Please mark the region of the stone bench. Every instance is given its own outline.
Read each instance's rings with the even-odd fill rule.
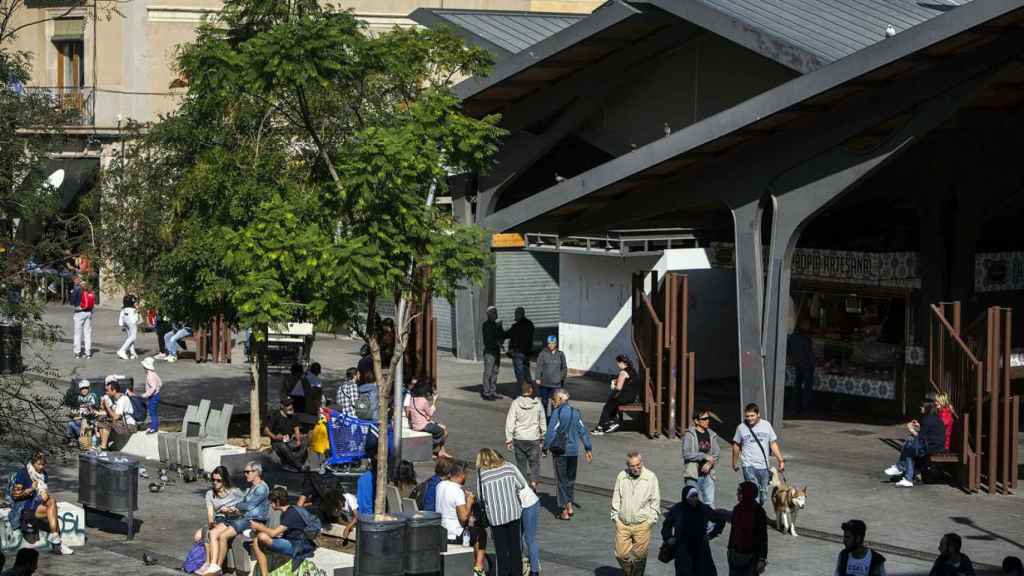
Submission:
[[[428,462],[432,460],[433,456],[433,442],[432,437],[428,432],[414,431],[410,425],[408,419],[403,417],[402,434],[402,459],[412,462]]]
[[[70,547],[81,547],[85,545],[85,512],[83,508],[72,503],[58,501],[58,520],[60,524],[62,542]],[[8,508],[0,508],[0,550],[10,556],[21,548],[44,548],[49,546],[48,532],[40,532],[38,540],[34,543],[29,543],[23,539],[21,531],[12,529],[8,521],[8,515],[10,511]]]

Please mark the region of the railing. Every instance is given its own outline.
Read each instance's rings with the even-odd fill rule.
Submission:
[[[650,436],[657,435],[659,428],[661,401],[662,375],[663,325],[644,290],[644,275],[637,274],[633,276],[632,293],[632,337],[634,350],[637,356],[642,384],[642,403],[644,408],[645,432]]]
[[[981,398],[984,372],[982,363],[960,337],[960,303],[942,303],[933,306],[929,329],[929,381],[933,391],[946,394],[956,417],[961,421],[954,429],[954,445],[957,450],[964,487],[971,491],[976,491],[980,485],[980,467],[978,463],[982,423]]]
[[[47,98],[54,107],[67,112],[66,125],[73,126],[90,126],[94,124],[95,116],[95,102],[93,89],[84,87],[75,88],[63,87],[25,87],[25,93]]]
[[[989,493],[1000,492],[1004,494],[1012,493],[1017,481],[1018,446],[1016,417],[1019,409],[1019,398],[1010,395],[1010,379],[1011,309],[992,306],[966,329],[967,343],[985,367],[983,394],[978,397],[978,411],[985,416],[980,438],[982,442],[980,470],[985,473],[986,487]]]

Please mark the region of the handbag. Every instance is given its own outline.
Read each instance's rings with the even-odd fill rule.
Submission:
[[[663,542],[659,549],[657,557],[659,561],[666,564],[671,562],[675,559],[676,553],[675,546],[674,546],[667,542]]]

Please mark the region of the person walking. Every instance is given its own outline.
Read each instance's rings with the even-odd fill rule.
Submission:
[[[795,386],[798,393],[798,407],[801,414],[805,414],[810,406],[814,387],[816,366],[816,359],[811,338],[808,335],[808,327],[803,323],[787,337],[787,350],[794,366],[796,379]]]
[[[160,392],[162,388],[162,381],[155,369],[155,363],[153,357],[147,357],[140,362],[146,373],[146,388],[143,397],[146,401],[147,412],[149,416],[149,425],[146,433],[150,434],[158,432],[159,419],[158,418],[158,408],[160,401]]]
[[[640,384],[640,379],[629,358],[623,354],[616,356],[616,364],[619,371],[616,377],[610,383],[608,397],[603,407],[599,423],[592,432],[595,436],[616,431],[621,425],[621,414],[619,410],[619,406],[636,402]]]
[[[138,326],[141,320],[136,305],[135,296],[128,294],[123,297],[123,306],[118,317],[118,325],[125,334],[125,339],[121,347],[117,352],[118,357],[124,360],[137,358],[137,354],[135,348],[135,342],[137,338]]]
[[[754,482],[745,481],[740,484],[737,490],[737,505],[732,509],[731,526],[727,550],[727,557],[730,576],[757,576],[764,571],[767,559],[767,516],[763,508],[757,503],[758,487]]]
[[[517,385],[521,388],[524,382],[533,384],[529,363],[529,358],[532,353],[535,328],[533,323],[527,318],[523,307],[517,307],[514,312],[514,322],[507,334],[509,341],[509,352],[512,359]]]
[[[770,462],[768,454],[769,449],[777,461],[778,469],[781,473],[785,468],[785,464],[776,433],[770,423],[760,418],[759,407],[754,403],[750,403],[745,406],[744,422],[738,425],[732,441],[732,468],[739,472],[741,461],[744,480],[753,482],[758,485],[759,491],[758,501],[763,507],[768,502],[769,474]]]
[[[613,491],[611,503],[611,519],[615,526],[615,556],[623,570],[625,576],[644,576],[652,528],[658,521],[660,506],[660,491],[658,479],[655,474],[644,466],[641,454],[636,451],[629,451],[626,460],[626,469],[618,474]]]
[[[557,485],[557,502],[562,511],[558,518],[562,520],[570,520],[574,513],[574,486],[578,469],[579,446],[582,441],[587,462],[591,463],[593,456],[590,438],[579,411],[569,405],[570,394],[564,389],[558,389],[553,399],[553,408],[544,440],[543,451],[553,454],[553,464]]]
[[[535,381],[537,391],[544,409],[545,418],[549,416],[549,405],[550,399],[556,390],[563,387],[567,374],[567,363],[564,353],[558,349],[558,341],[556,336],[550,334],[547,338],[547,346],[539,353],[536,363],[536,372],[538,377]]]
[[[711,552],[709,543],[710,539],[716,536],[717,532],[707,533],[707,524],[716,520],[714,510],[699,501],[697,490],[692,486],[683,486],[682,500],[671,508],[666,515],[661,531],[663,542],[675,550],[675,575],[680,576],[717,576],[717,571]]]
[[[682,457],[684,468],[684,483],[696,487],[701,501],[714,509],[715,505],[715,476],[714,469],[720,457],[719,436],[710,428],[711,414],[710,410],[702,409],[695,412],[693,418],[693,423],[686,431],[683,436],[682,447]]]
[[[524,384],[521,391],[522,395],[513,401],[507,414],[505,430],[506,448],[514,451],[514,460],[519,470],[530,482],[532,488],[536,490],[540,474],[541,442],[548,428],[541,404],[533,395],[534,388],[528,384]]]
[[[498,315],[498,311],[493,305],[487,308],[487,319],[482,326],[484,365],[481,396],[484,400],[492,401],[498,399],[497,388],[497,378],[500,367],[501,344],[505,337]]]
[[[835,576],[886,576],[885,563],[886,559],[879,553],[864,546],[864,542],[866,534],[866,525],[862,520],[852,519],[841,524],[844,548],[838,555],[837,564],[834,572]]]
[[[68,299],[74,308],[73,324],[74,328],[73,343],[74,358],[81,358],[92,359],[92,354],[91,346],[92,342],[92,319],[95,302],[95,295],[88,281],[83,281],[77,275],[75,279],[76,285]]]
[[[478,494],[487,517],[495,547],[497,563],[497,576],[522,576],[522,505],[519,494],[522,489],[530,487],[514,465],[506,462],[498,452],[489,448],[482,448],[476,457]]]

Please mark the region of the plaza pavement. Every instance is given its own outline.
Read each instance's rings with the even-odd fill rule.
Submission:
[[[902,438],[900,424],[879,425],[808,419],[788,421],[779,432],[790,483],[809,486],[809,507],[799,517],[800,538],[791,538],[770,530],[768,574],[823,575],[833,573],[841,522],[854,516],[868,522],[868,540],[878,543],[888,558],[889,574],[926,574],[941,534],[955,530],[964,537],[964,551],[978,564],[997,566],[1005,554],[1024,555],[1024,497],[969,495],[946,485],[929,485],[903,491],[890,485],[880,472],[897,454],[885,441]],[[659,475],[664,503],[676,501],[682,485],[679,441],[662,438],[650,439],[631,431],[594,438],[594,463],[580,463],[577,498],[581,506],[574,521],[563,522],[543,513],[539,536],[544,574],[609,576],[620,573],[612,553],[612,526],[608,518],[608,495],[628,449],[641,449],[648,466]],[[167,567],[177,568],[188,549],[191,532],[202,522],[204,484],[174,484],[156,496],[145,491],[143,482],[136,540],[127,543],[119,522],[90,513],[89,544],[70,558],[45,557],[41,574],[106,574],[100,566],[116,565],[123,574],[168,574]],[[506,397],[496,403],[479,400],[480,364],[440,355],[438,419],[450,425],[450,452],[470,460],[481,446],[502,448],[504,418],[513,390],[511,362],[502,364],[499,389]],[[248,410],[248,375],[238,347],[232,365],[197,364],[190,360],[157,364],[165,383],[163,415],[180,418],[179,407],[203,397],[234,401],[242,430]],[[71,359],[69,343],[53,350],[52,365],[62,377],[122,372],[140,379],[143,373],[137,362],[123,362],[113,354],[120,342],[114,311],[98,310],[94,324],[94,358],[88,361]],[[311,356],[324,365],[328,389],[357,358],[358,343],[345,338],[319,336]],[[589,427],[596,422],[607,385],[591,379],[570,378],[567,387]],[[75,501],[75,460],[68,459],[53,466],[59,495]],[[730,508],[737,476],[727,465],[719,468],[718,508]],[[734,410],[727,391],[698,389],[698,396],[726,416]],[[550,460],[543,461],[542,506],[555,510]],[[647,574],[668,575],[674,571],[653,558],[661,537],[655,535]],[[720,570],[725,570],[726,534],[711,543]],[[300,476],[272,472],[267,481],[298,487]],[[70,315],[65,309],[51,308],[46,316],[70,329]],[[161,560],[157,567],[143,567],[140,558],[145,551]],[[156,349],[154,334],[142,334],[140,348]],[[424,464],[416,466],[422,479],[432,466]],[[717,430],[728,438],[733,430]],[[152,473],[156,464],[146,463]]]

